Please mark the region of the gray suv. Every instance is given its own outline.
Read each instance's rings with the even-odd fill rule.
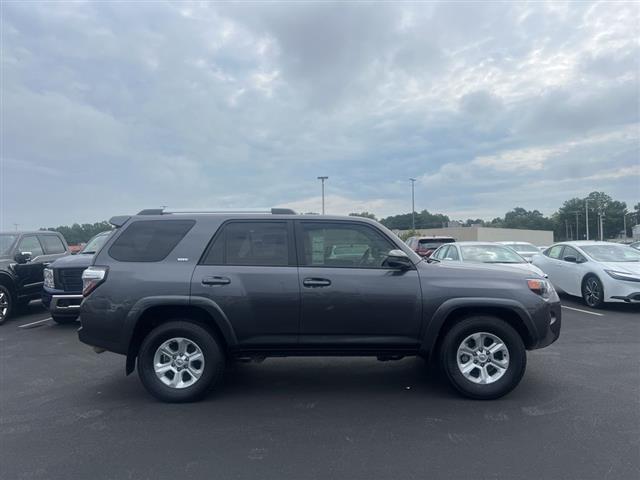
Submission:
[[[272,356],[375,356],[382,361],[414,356],[437,360],[454,389],[473,399],[492,399],[506,394],[520,382],[526,367],[526,350],[548,346],[560,336],[561,311],[558,297],[549,282],[535,274],[493,265],[449,264],[423,260],[387,228],[374,221],[356,217],[297,215],[286,209],[274,209],[269,213],[141,211],[137,216],[112,217],[111,222],[117,228],[83,275],[83,301],[81,306],[79,338],[99,352],[106,350],[126,355],[126,374],[132,373],[137,363],[139,378],[150,393],[167,402],[196,401],[220,381],[226,362],[236,359],[262,359]]]

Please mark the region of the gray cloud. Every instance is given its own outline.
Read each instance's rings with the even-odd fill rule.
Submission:
[[[95,220],[156,205],[234,207],[298,205],[308,211],[318,200],[317,175],[328,174],[329,211],[373,210],[381,216],[407,208],[408,176],[423,178],[417,193],[418,207],[456,215],[495,217],[516,204],[550,213],[563,198],[601,188],[629,203],[637,201],[640,188],[638,140],[639,56],[636,39],[639,14],[636,4],[573,3],[523,4],[312,4],[306,5],[245,3],[216,5],[196,3],[101,4],[8,4],[3,7],[2,96],[2,199],[0,227],[19,223],[26,228]],[[24,182],[29,181],[30,196],[24,197]]]

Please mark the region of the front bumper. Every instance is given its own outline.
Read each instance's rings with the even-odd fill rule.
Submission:
[[[545,347],[553,343],[559,338],[561,327],[562,310],[560,302],[554,291],[554,298],[545,303],[542,308],[537,309],[531,316],[537,333],[536,337],[537,341],[529,349],[537,349]]]
[[[623,301],[627,303],[640,303],[640,291],[632,293],[631,293],[625,296],[619,296],[615,295],[610,297],[611,300],[616,301]]]
[[[42,302],[52,315],[59,316],[78,317],[80,310],[80,305],[83,299],[82,294],[72,293],[74,294],[67,293],[60,291],[50,290],[44,289],[42,296]]]

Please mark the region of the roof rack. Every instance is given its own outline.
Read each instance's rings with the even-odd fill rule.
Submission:
[[[154,215],[177,214],[257,214],[289,215],[294,215],[297,213],[293,210],[288,208],[272,208],[268,210],[229,210],[185,209],[166,209],[162,208],[160,209],[145,209],[139,212],[138,215]]]

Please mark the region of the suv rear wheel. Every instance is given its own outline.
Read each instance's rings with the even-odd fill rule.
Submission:
[[[517,386],[523,376],[526,366],[526,350],[521,337],[510,325],[498,318],[487,316],[479,316],[466,319],[456,324],[448,331],[443,340],[440,351],[440,361],[445,374],[452,386],[465,396],[475,399],[495,399],[507,394]]]
[[[144,386],[153,395],[164,402],[187,402],[199,400],[219,381],[224,370],[225,360],[221,347],[213,336],[204,328],[187,320],[175,320],[158,326],[147,335],[141,345],[138,357],[138,374]]]

